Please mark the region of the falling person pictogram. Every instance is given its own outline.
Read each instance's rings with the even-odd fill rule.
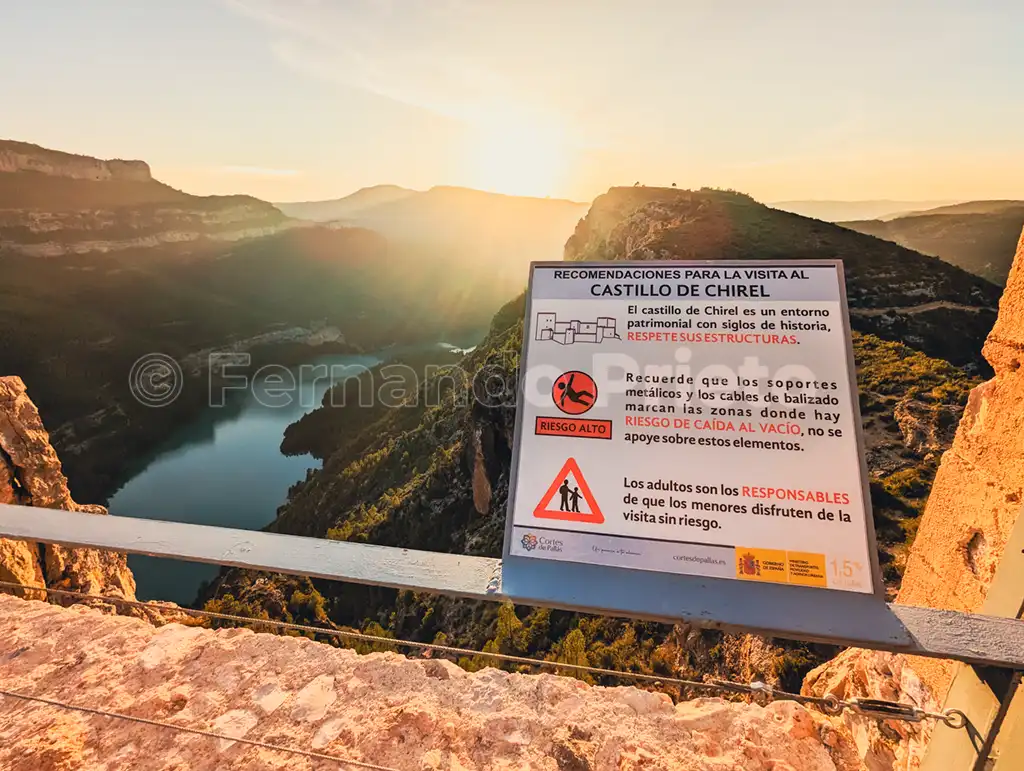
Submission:
[[[584,372],[576,371],[568,371],[559,376],[555,381],[552,390],[552,398],[558,409],[564,413],[572,415],[578,415],[588,411],[593,407],[597,396],[597,386],[593,378]]]

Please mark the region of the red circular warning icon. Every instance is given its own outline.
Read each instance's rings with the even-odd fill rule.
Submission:
[[[590,375],[580,371],[568,371],[559,376],[555,381],[552,388],[552,398],[558,409],[567,414],[574,415],[580,415],[591,409],[596,401],[598,392],[596,383]]]

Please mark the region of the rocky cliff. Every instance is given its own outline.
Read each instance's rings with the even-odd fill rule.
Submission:
[[[1022,233],[997,318],[983,351],[996,376],[973,389],[950,448],[943,454],[908,562],[898,598],[899,603],[979,613],[1010,534],[1020,514],[1024,489],[1024,382],[1019,365],[1024,359],[1024,237]],[[859,696],[900,700],[931,710],[941,706],[956,666],[953,661],[904,656],[851,649],[807,675],[803,692],[813,695]],[[914,768],[929,737],[928,724],[903,730],[910,743],[901,748],[886,739],[874,725],[866,724],[854,731],[861,756],[890,754],[906,768]]]
[[[1021,365],[1024,361],[1024,238],[1022,234],[1000,305],[998,319],[985,344],[983,353],[995,372],[995,376],[972,391],[951,449],[943,456],[913,550],[899,598],[901,603],[975,612],[979,612],[1024,501],[1024,375]],[[915,661],[914,666],[936,694],[944,693],[953,670],[951,662]]]
[[[71,179],[99,181],[116,180],[149,182],[152,178],[148,164],[139,160],[105,160],[48,149],[29,143],[0,140],[0,172],[31,172]]]
[[[180,252],[201,241],[234,241],[267,235],[298,224],[267,203],[248,196],[192,196],[153,179],[148,165],[142,161],[104,160],[52,150],[26,143],[0,140],[0,252],[46,257],[176,246]]]
[[[33,257],[50,257],[131,250],[144,250],[162,246],[175,246],[178,251],[204,241],[230,242],[270,235],[295,224],[267,203],[244,196],[229,196],[215,200],[201,199],[203,204],[153,204],[105,209],[91,209],[68,211],[42,211],[19,209],[0,209],[0,249]]]
[[[23,382],[18,377],[0,377],[0,503],[63,509],[94,516],[107,514],[106,509],[100,506],[78,504],[72,498],[58,458],[50,443],[37,409],[28,396]],[[39,544],[0,539],[0,580],[29,586],[40,585],[90,594],[100,594],[135,600],[135,581],[123,554],[86,549],[72,549],[57,545]],[[31,511],[26,509],[25,516],[31,516]]]
[[[873,698],[913,705],[931,712],[941,711],[942,704],[913,668],[907,657],[886,652],[857,649],[847,649],[833,659],[812,670],[806,677],[802,689],[802,694],[820,697],[831,695],[842,700],[853,698]],[[869,770],[914,771],[920,767],[934,726],[930,720],[917,723],[886,721],[884,731],[879,721],[866,720],[847,712],[829,719],[834,727],[851,735],[858,756]]]

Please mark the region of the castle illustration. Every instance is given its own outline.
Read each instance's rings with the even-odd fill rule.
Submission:
[[[560,322],[554,312],[538,312],[536,320],[536,326],[535,339],[553,341],[563,345],[571,345],[577,343],[600,343],[606,339],[620,339],[616,327],[616,319],[609,317],[600,317],[595,321],[582,321],[575,319]]]

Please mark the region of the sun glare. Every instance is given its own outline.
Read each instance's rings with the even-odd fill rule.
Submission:
[[[542,197],[554,195],[559,186],[563,183],[568,160],[568,149],[563,133],[557,126],[547,125],[537,120],[525,120],[521,118],[491,118],[474,128],[474,139],[470,142],[467,164],[473,187],[505,194]]]

